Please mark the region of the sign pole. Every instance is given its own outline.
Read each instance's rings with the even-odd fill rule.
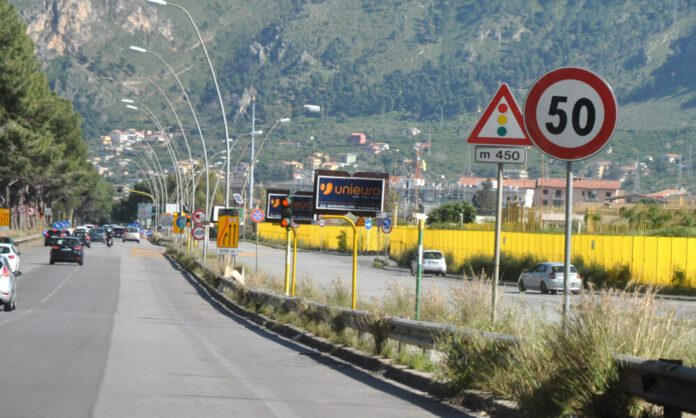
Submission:
[[[293,227],[293,252],[292,269],[291,292],[291,296],[294,297],[296,292],[296,278],[297,256],[297,244],[298,240],[297,231]]]
[[[495,324],[497,317],[498,285],[500,278],[500,248],[501,226],[503,191],[503,163],[498,163],[497,182],[497,198],[496,207],[494,251],[494,277],[492,283],[492,293],[491,316],[491,324]]]
[[[420,299],[422,280],[423,247],[423,233],[425,220],[419,218],[418,223],[418,248],[417,267],[416,290],[416,306],[415,319],[420,321]]]
[[[566,191],[565,226],[565,243],[564,266],[564,278],[563,282],[564,290],[563,315],[563,326],[565,327],[570,307],[569,277],[570,273],[570,269],[572,222],[573,179],[572,166],[572,161],[567,161]]]
[[[291,254],[290,256],[291,246],[290,235],[291,233],[290,228],[286,228],[286,246],[285,269],[285,282],[284,280],[285,295],[288,296],[290,295],[290,270]]]
[[[255,256],[255,273],[259,272],[258,271],[258,254],[259,234],[259,228],[257,223],[256,228],[256,237]]]

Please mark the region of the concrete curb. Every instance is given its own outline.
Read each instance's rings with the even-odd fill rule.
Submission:
[[[368,372],[376,373],[386,378],[411,388],[431,395],[442,401],[446,398],[455,399],[464,406],[473,410],[486,412],[487,416],[505,418],[519,416],[519,411],[514,403],[496,399],[492,395],[473,390],[466,390],[453,396],[446,383],[436,380],[433,374],[415,370],[402,365],[395,364],[389,359],[368,354],[354,348],[337,344],[291,325],[281,323],[265,316],[249,310],[234,302],[193,272],[188,272],[209,294],[216,301],[235,314],[271,331],[277,334],[311,348],[342,360]],[[220,277],[221,284],[226,284],[230,288],[239,285]],[[168,259],[183,268],[172,255],[164,254]]]

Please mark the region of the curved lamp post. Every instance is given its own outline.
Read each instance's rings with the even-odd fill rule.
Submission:
[[[178,160],[171,144],[168,140],[165,132],[160,122],[151,110],[146,106],[141,103],[137,104],[146,112],[154,124],[155,124],[165,140],[165,144],[170,155],[174,169],[175,177],[177,185],[177,199],[180,211],[182,207],[182,192],[183,188],[182,183],[181,176],[179,172],[180,166]],[[140,110],[138,106],[128,105],[127,107],[133,110]],[[134,103],[131,99],[122,99],[122,102],[127,103]],[[154,152],[154,150],[148,142],[144,141],[147,146]]]
[[[183,6],[163,0],[147,0],[147,2],[159,5],[175,7],[183,11],[188,18],[195,31],[206,58],[217,94],[222,115],[225,137],[225,141],[227,153],[226,190],[225,197],[225,207],[229,207],[230,171],[229,163],[230,157],[230,140],[225,108],[221,95],[216,75],[205,44],[196,24],[189,12]]]
[[[209,169],[207,153],[207,149],[201,127],[195,111],[187,93],[187,92],[176,73],[166,60],[160,55],[147,49],[135,46],[130,46],[129,49],[136,52],[151,54],[159,59],[167,68],[177,82],[188,105],[194,119],[202,143],[206,174],[206,212],[207,216],[210,216],[210,198],[209,175]]]

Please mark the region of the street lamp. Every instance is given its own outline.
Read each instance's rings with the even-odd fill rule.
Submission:
[[[226,209],[229,205],[230,172],[229,162],[230,156],[229,131],[224,104],[221,95],[216,75],[205,44],[196,24],[189,12],[183,6],[163,0],[147,0],[147,2],[159,5],[175,7],[183,11],[188,18],[196,33],[206,58],[212,77],[218,98],[223,120],[225,135],[225,141],[228,159],[227,160],[226,184],[225,203]]]
[[[140,107],[142,107],[159,130],[163,137],[168,151],[174,167],[175,178],[177,183],[177,194],[178,196],[177,201],[180,211],[182,208],[182,202],[183,182],[181,178],[182,177],[179,171],[181,168],[176,153],[167,137],[163,127],[159,120],[148,107],[141,103]],[[130,99],[122,99],[122,102],[127,103],[134,103],[134,101]],[[138,106],[128,105],[130,109],[139,110]],[[147,141],[144,142],[151,147]]]
[[[177,74],[165,59],[160,55],[150,50],[140,47],[131,45],[129,49],[136,52],[143,53],[147,53],[152,55],[159,59],[166,67],[176,80],[193,116],[202,143],[204,160],[206,172],[206,215],[210,217],[210,198],[209,175],[209,169],[207,153],[207,149],[201,127],[195,111],[186,91]]]

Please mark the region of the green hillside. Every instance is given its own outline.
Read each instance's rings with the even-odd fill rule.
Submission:
[[[606,1],[602,0],[532,1],[358,0],[257,0],[250,2],[203,0],[186,5],[202,32],[218,74],[234,138],[250,130],[249,96],[256,93],[259,119],[273,121],[294,105],[311,102],[323,106],[323,117],[286,127],[280,132],[301,145],[292,149],[272,146],[263,157],[304,158],[313,148],[335,155],[346,150],[345,137],[354,131],[366,132],[375,141],[388,142],[408,158],[414,142],[433,137],[433,152],[425,157],[432,175],[454,178],[470,169],[480,174],[491,174],[491,167],[472,164],[464,142],[478,115],[502,81],[510,84],[520,104],[533,80],[555,67],[570,65],[586,67],[604,76],[614,88],[620,104],[620,119],[611,154],[594,157],[624,164],[670,152],[684,155],[683,162],[690,163],[690,140],[695,130],[690,122],[696,115],[695,81],[691,75],[696,55],[696,4],[690,1]],[[43,0],[13,0],[28,22],[54,21],[38,33],[54,33],[56,37],[39,37],[39,49],[46,61],[52,85],[61,94],[73,100],[85,119],[85,130],[92,139],[117,127],[143,125],[145,120],[136,114],[125,113],[119,98],[136,95],[162,114],[167,123],[174,123],[160,96],[141,79],[146,75],[160,81],[176,100],[187,127],[194,127],[173,81],[153,57],[128,51],[129,44],[139,45],[162,54],[180,74],[204,122],[204,134],[213,148],[222,150],[224,136],[217,98],[202,51],[185,15],[175,8],[152,5],[143,1],[90,1],[82,14],[67,9],[57,0],[51,12],[45,9]],[[676,185],[679,170],[657,170],[657,175],[642,180],[645,191]],[[529,167],[531,174],[540,173],[540,155],[531,153]],[[389,158],[376,156],[363,161],[380,170]],[[578,164],[578,173],[592,176],[591,164]],[[65,52],[50,50],[56,39],[65,41]],[[691,170],[689,166],[682,172],[682,184],[688,186]],[[61,19],[74,24],[79,30],[61,29]],[[550,164],[551,173],[561,174],[562,164]],[[407,129],[418,127],[422,133],[414,139]]]

